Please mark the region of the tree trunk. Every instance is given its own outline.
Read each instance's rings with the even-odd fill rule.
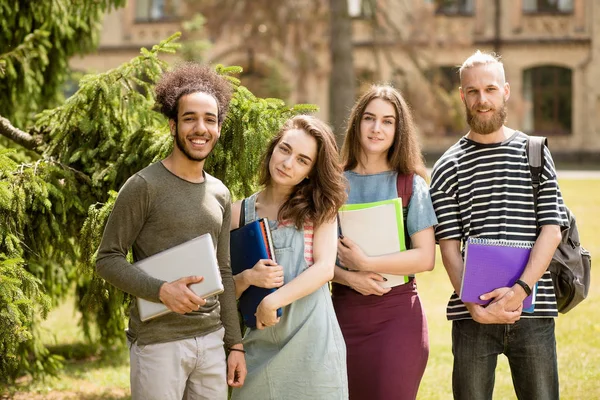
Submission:
[[[352,49],[352,22],[348,14],[348,9],[347,0],[330,0],[331,21],[330,26],[331,31],[330,36],[331,67],[330,74],[329,99],[329,119],[336,135],[338,146],[342,144],[345,132],[346,124],[345,124],[355,99],[355,80]]]

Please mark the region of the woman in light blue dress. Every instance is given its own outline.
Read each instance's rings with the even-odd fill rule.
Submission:
[[[232,400],[304,399],[347,399],[346,349],[333,307],[328,282],[333,276],[336,256],[337,238],[336,212],[345,200],[344,177],[340,166],[334,137],[329,127],[313,116],[296,116],[288,121],[268,147],[261,172],[261,182],[264,188],[245,200],[243,213],[242,202],[236,202],[232,209],[232,229],[260,218],[269,218],[277,263],[269,260],[260,260],[254,267],[235,276],[236,292],[238,296],[251,285],[278,289],[263,299],[256,312],[257,328],[247,330],[243,341],[248,371],[243,387],[233,390]],[[277,308],[283,308],[282,316],[277,318]]]

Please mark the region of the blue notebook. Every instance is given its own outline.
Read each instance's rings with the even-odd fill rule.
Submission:
[[[466,244],[463,277],[460,297],[463,302],[470,302],[485,305],[490,302],[479,299],[481,295],[500,287],[511,287],[522,274],[528,261],[534,242],[520,241],[497,240],[480,238],[469,238]],[[526,297],[523,303],[523,310],[531,312],[534,298],[534,293]]]
[[[249,223],[230,232],[230,248],[231,268],[234,275],[238,274],[247,269],[251,268],[261,259],[271,259],[275,261],[275,257],[267,218],[263,218]],[[262,299],[277,289],[273,288],[269,289],[253,286],[249,286],[241,295],[238,302],[238,307],[241,313],[246,326],[252,328],[256,328],[256,323],[255,312]],[[278,316],[282,316],[282,310],[281,308],[276,311]]]

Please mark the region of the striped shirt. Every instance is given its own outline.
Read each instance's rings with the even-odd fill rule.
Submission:
[[[516,132],[503,143],[485,144],[478,143],[464,137],[446,151],[434,166],[430,191],[438,221],[435,232],[437,241],[449,239],[460,240],[463,245],[469,237],[529,241],[536,241],[537,229],[530,170],[526,150],[527,136],[521,132]],[[556,177],[554,164],[549,150],[544,148],[544,168],[540,180],[537,211],[538,225],[568,225],[566,212]],[[547,270],[538,283],[534,313],[523,313],[522,317],[557,317],[557,306],[550,274]],[[447,319],[452,320],[471,318],[467,308],[453,292],[447,308]]]

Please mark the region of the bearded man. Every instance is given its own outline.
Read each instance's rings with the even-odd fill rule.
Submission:
[[[510,87],[505,78],[504,67],[496,55],[477,51],[460,66],[460,94],[465,107],[469,132],[443,154],[434,166],[430,191],[438,221],[436,234],[445,267],[454,289],[447,308],[447,318],[452,321],[453,379],[454,399],[492,399],[495,371],[498,354],[505,354],[509,361],[515,391],[518,399],[559,399],[559,391],[554,319],[558,314],[551,278],[547,268],[561,237],[561,226],[568,226],[566,212],[557,182],[555,169],[549,149],[544,150],[544,169],[540,180],[538,204],[535,208],[527,151],[527,135],[506,126],[506,103],[510,96]],[[464,245],[469,237],[499,240],[535,242],[523,273],[512,287],[501,287],[482,295],[480,299],[492,301],[486,306],[461,301],[459,296],[464,269],[463,264]],[[523,310],[523,301],[532,291],[537,286],[533,309]]]

